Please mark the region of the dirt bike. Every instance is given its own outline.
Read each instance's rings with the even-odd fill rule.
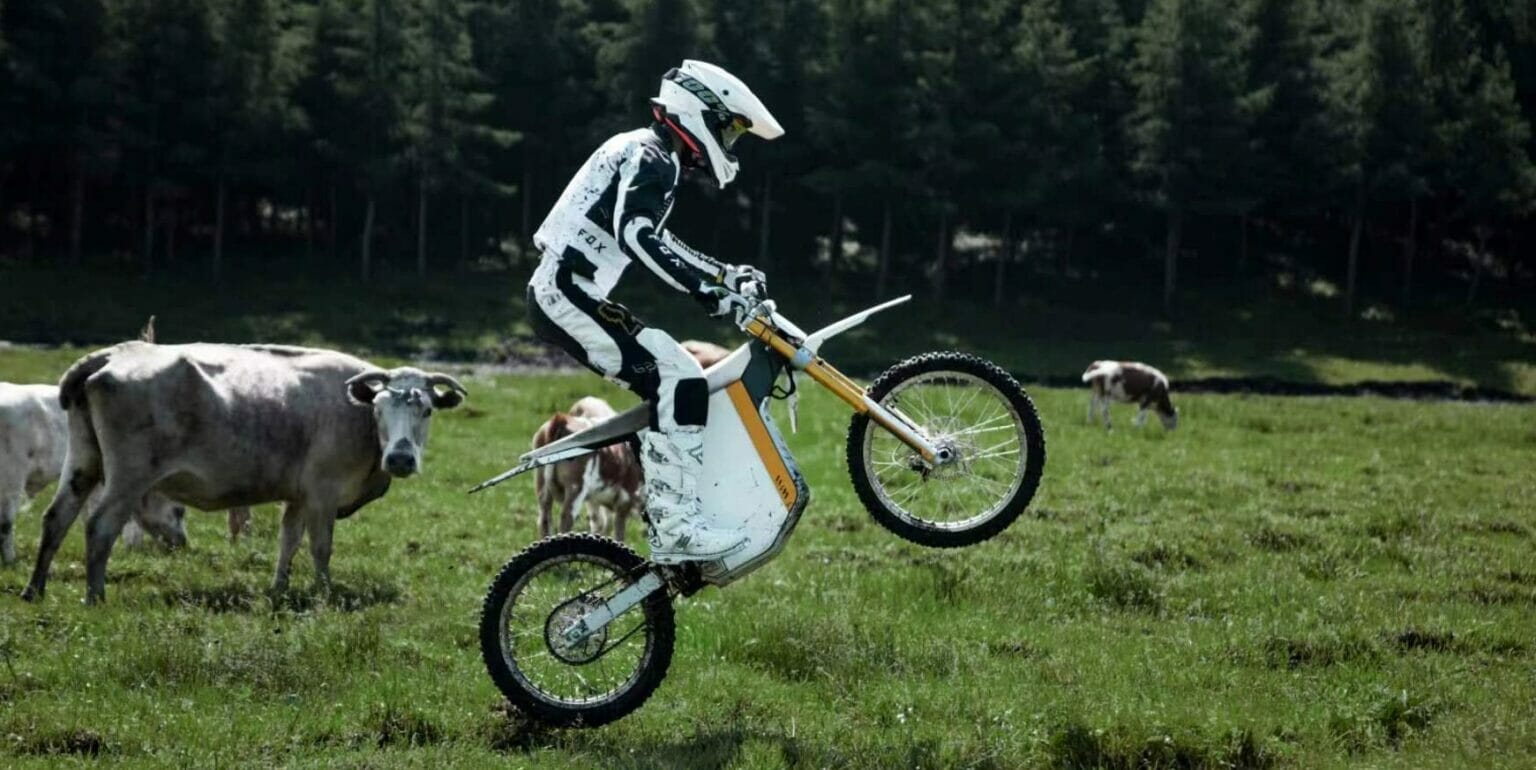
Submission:
[[[890,300],[807,335],[765,299],[737,321],[750,340],[705,372],[711,392],[699,494],[705,516],[746,535],[745,545],[714,561],[654,564],[618,541],[590,534],[555,535],[535,542],[503,567],[484,598],[480,627],[482,655],[492,680],[514,706],[547,725],[595,727],[620,718],[643,705],[666,676],[674,650],[674,597],[689,596],[708,585],[725,586],[767,563],[781,551],[809,501],[809,490],[769,412],[770,399],[787,398],[792,429],[796,421],[796,378],[801,374],[832,392],[855,412],[847,434],[847,465],[859,499],[881,525],[903,538],[925,546],[945,548],[973,545],[997,535],[1021,514],[1037,490],[1045,460],[1044,436],[1037,412],[1019,383],[1002,369],[978,357],[954,352],[927,353],[897,363],[864,389],[817,354],[827,340],[908,299]],[[643,403],[597,425],[522,456],[517,466],[473,488],[474,493],[536,468],[584,455],[604,446],[630,441],[649,426],[651,404]]]

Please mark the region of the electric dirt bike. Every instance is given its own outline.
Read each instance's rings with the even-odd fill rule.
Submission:
[[[803,375],[840,397],[854,412],[847,436],[847,465],[859,499],[881,525],[911,542],[939,548],[972,545],[998,534],[1019,516],[1036,492],[1046,458],[1039,416],[1019,383],[1002,369],[975,356],[951,352],[922,354],[891,367],[865,390],[817,355],[824,341],[911,297],[903,297],[856,314],[807,335],[765,300],[738,323],[750,340],[706,372],[711,394],[699,493],[705,517],[747,536],[743,546],[714,561],[654,564],[619,542],[586,533],[559,535],[537,541],[502,567],[484,601],[480,625],[481,652],[491,677],[511,703],[534,718],[553,725],[599,726],[622,717],[639,707],[662,682],[672,659],[674,636],[673,600],[709,585],[724,586],[762,566],[780,552],[809,501],[809,490],[769,412],[770,398],[787,398],[794,427],[796,374]],[[541,466],[578,457],[608,445],[632,440],[649,425],[651,404],[643,403],[600,424],[524,455],[517,466],[471,490],[475,492]]]

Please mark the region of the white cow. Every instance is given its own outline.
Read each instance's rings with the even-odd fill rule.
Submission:
[[[50,385],[20,385],[0,383],[0,563],[9,564],[15,562],[14,525],[19,509],[44,488],[58,479],[65,461],[67,442],[67,420],[59,399],[58,387]],[[184,509],[156,496],[148,496],[131,521],[138,532],[148,532],[173,547],[186,544]]]
[[[328,586],[333,524],[386,493],[393,478],[414,475],[421,467],[432,411],[458,406],[467,392],[453,377],[406,367],[386,371],[339,352],[295,347],[200,344],[168,345],[128,342],[87,355],[73,365],[60,382],[61,400],[70,422],[68,458],[59,488],[45,516],[37,563],[23,598],[31,601],[44,595],[51,561],[87,496],[100,485],[103,498],[86,522],[87,602],[104,599],[106,567],[113,543],[137,500],[152,492],[206,511],[273,502],[285,502],[273,591],[286,590],[293,555],[307,531],[318,586]]]

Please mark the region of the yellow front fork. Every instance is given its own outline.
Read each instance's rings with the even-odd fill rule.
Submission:
[[[830,391],[859,413],[865,414],[916,451],[930,464],[936,461],[936,451],[919,430],[869,398],[863,388],[825,361],[783,338],[774,328],[760,319],[752,319],[744,329],[748,334],[765,343],[794,366],[796,361],[811,358],[800,369],[812,379]]]

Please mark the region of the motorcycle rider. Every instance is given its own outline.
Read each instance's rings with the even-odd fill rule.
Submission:
[[[706,173],[722,188],[733,180],[739,167],[731,146],[747,132],[769,141],[783,135],[783,128],[744,83],[718,66],[690,59],[663,75],[658,95],[652,99],[652,125],[616,135],[600,145],[574,176],[533,237],[543,256],[527,288],[529,313],[536,335],[564,350],[592,370],[654,403],[652,425],[641,436],[652,559],[659,563],[717,559],[746,542],[740,531],[709,527],[701,521],[698,482],[703,466],[703,433],[708,417],[708,387],[700,365],[666,331],[648,326],[608,296],[632,262],[638,262],[672,288],[690,295],[716,317],[740,316],[760,302],[764,275],[752,267],[724,264],[685,245],[664,228],[683,169]]]

